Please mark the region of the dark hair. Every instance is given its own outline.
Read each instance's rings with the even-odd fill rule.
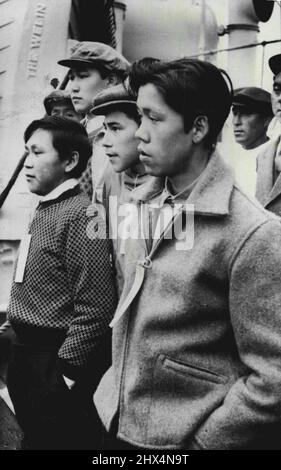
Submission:
[[[91,64],[92,63],[86,63],[76,64],[71,67],[70,70],[78,70],[93,69],[98,71],[100,75],[102,80],[103,80],[110,76],[114,76],[115,77],[117,82],[119,83],[125,80],[128,75],[128,72],[124,70],[114,70],[110,69],[103,64],[103,62],[98,62],[98,61]]]
[[[120,106],[119,110],[125,113],[129,118],[133,120],[134,120],[139,126],[141,122],[140,115],[139,113],[136,105],[125,104]]]
[[[26,129],[24,133],[24,142],[27,142],[35,131],[39,129],[42,129],[50,132],[52,136],[52,142],[54,147],[58,153],[61,160],[66,160],[70,158],[73,151],[77,151],[79,155],[79,159],[78,163],[73,170],[69,173],[69,177],[78,178],[86,168],[88,160],[92,153],[92,147],[85,128],[79,123],[73,120],[62,117],[52,116],[48,116],[41,119],[32,121]]]
[[[116,82],[119,83],[120,83],[125,80],[128,74],[128,72],[123,70],[110,70],[102,65],[103,64],[98,64],[98,66],[96,67],[100,74],[102,79],[104,79],[108,77],[109,76],[113,76],[116,78]]]
[[[133,64],[129,73],[129,86],[132,93],[137,94],[140,87],[146,84],[150,83],[154,85],[170,107],[183,116],[185,132],[189,132],[192,127],[195,118],[200,115],[207,116],[209,124],[209,132],[205,140],[205,144],[209,147],[213,147],[228,115],[231,107],[233,90],[231,80],[227,74],[210,63],[194,59],[185,58],[167,62],[149,58],[145,58]],[[225,79],[223,75],[225,75],[229,83],[229,88]]]

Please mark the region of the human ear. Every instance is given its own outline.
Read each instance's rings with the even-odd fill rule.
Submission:
[[[79,160],[80,157],[78,152],[77,151],[73,151],[71,154],[70,158],[67,161],[65,168],[65,172],[68,173],[72,171],[78,164]]]
[[[209,122],[207,116],[201,115],[195,118],[193,125],[193,143],[198,144],[202,142],[209,132]]]
[[[109,74],[106,78],[106,83],[108,87],[110,86],[114,86],[118,84],[118,80],[116,75],[113,73]]]

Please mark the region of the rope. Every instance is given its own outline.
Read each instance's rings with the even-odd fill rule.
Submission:
[[[116,38],[116,24],[114,8],[112,0],[108,0],[105,5],[107,22],[109,38],[109,43],[112,47],[116,49],[117,45]]]
[[[10,191],[14,185],[17,179],[19,174],[23,168],[27,153],[25,151],[24,153],[20,159],[11,177],[3,191],[0,194],[0,210],[3,205],[5,201],[8,196]],[[65,89],[69,80],[69,73],[68,71],[64,78],[59,87],[60,91],[61,90]]]
[[[23,167],[26,157],[27,153],[25,151],[23,155],[20,159],[15,170],[12,175],[7,185],[0,195],[0,210],[3,205],[6,199],[18,176]]]

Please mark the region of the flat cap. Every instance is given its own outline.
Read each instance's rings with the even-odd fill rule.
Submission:
[[[74,110],[70,95],[70,93],[64,90],[54,90],[44,98],[44,106],[47,114],[50,115],[53,107],[56,103],[63,102],[69,104]]]
[[[118,85],[108,88],[104,90],[97,95],[93,101],[93,108],[91,109],[91,113],[97,115],[103,115],[107,113],[109,109],[121,107],[123,105],[128,105],[136,107],[136,98],[130,94],[123,84],[118,84]]]
[[[114,71],[125,72],[129,69],[130,64],[121,54],[114,49],[108,45],[103,43],[97,42],[78,42],[74,47],[71,54],[69,58],[58,61],[58,64],[64,66],[71,68],[72,67],[84,65],[93,66],[100,64],[109,71]]]
[[[247,87],[245,88],[240,88],[234,91],[233,106],[235,107],[246,108],[251,111],[260,113],[268,115],[272,115],[271,98],[271,94],[265,90],[261,88],[255,87]]]
[[[281,72],[281,54],[278,54],[271,57],[270,56],[269,62],[269,66],[274,75],[276,75]]]

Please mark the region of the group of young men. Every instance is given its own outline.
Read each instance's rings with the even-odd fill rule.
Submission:
[[[126,59],[107,45],[98,43],[78,43],[70,57],[58,63],[70,68],[69,92],[76,113],[83,115],[83,123],[57,116],[50,116],[31,122],[24,134],[26,152],[25,173],[30,191],[40,196],[41,200],[21,246],[16,267],[8,314],[17,338],[8,370],[8,386],[18,420],[25,434],[25,447],[32,449],[166,449],[202,450],[280,449],[281,405],[281,226],[279,217],[267,211],[236,184],[233,172],[216,151],[216,142],[233,104],[232,93],[224,73],[210,63],[187,58],[166,62],[150,58],[140,60],[130,67]],[[258,187],[264,198],[261,202],[278,215],[281,188],[277,154],[271,182]],[[78,178],[92,197],[92,204],[78,185]],[[275,84],[281,69],[281,59],[279,55]]]

